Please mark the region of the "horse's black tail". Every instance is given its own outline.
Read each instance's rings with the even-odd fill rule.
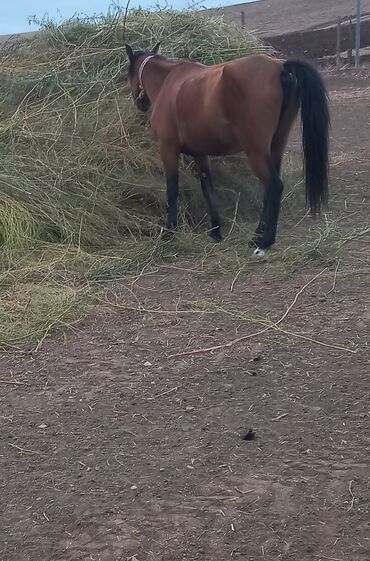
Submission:
[[[283,66],[282,81],[284,96],[284,105],[287,105],[294,100],[301,108],[302,136],[306,181],[306,200],[310,207],[313,214],[320,212],[321,206],[327,205],[328,195],[328,182],[329,166],[328,162],[330,118],[328,96],[326,88],[320,74],[309,64],[299,61],[286,61]]]

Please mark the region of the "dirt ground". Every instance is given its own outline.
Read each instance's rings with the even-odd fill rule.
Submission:
[[[326,269],[318,266],[287,274],[261,264],[238,276],[207,274],[189,262],[167,267],[133,281],[112,286],[112,304],[67,333],[53,335],[37,353],[4,353],[0,355],[0,528],[0,561],[174,561],[279,560],[366,561],[370,560],[369,475],[369,397],[370,264],[369,235],[351,246],[343,260]],[[333,181],[349,191],[345,202],[346,218],[359,227],[369,225],[370,139],[370,78],[329,76],[328,81],[333,101]],[[213,351],[175,356],[179,353],[220,345],[265,330],[260,334]],[[254,440],[242,439],[249,428],[257,432]]]

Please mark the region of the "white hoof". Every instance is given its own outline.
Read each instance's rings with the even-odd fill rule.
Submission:
[[[256,248],[253,253],[253,255],[257,258],[263,258],[266,254],[266,253],[263,249],[257,248]]]

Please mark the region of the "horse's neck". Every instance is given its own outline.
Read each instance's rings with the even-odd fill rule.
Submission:
[[[174,61],[162,60],[153,60],[152,63],[147,66],[146,75],[144,76],[143,83],[144,89],[151,102],[153,104],[162,86],[165,79],[170,72],[176,67],[178,63]]]

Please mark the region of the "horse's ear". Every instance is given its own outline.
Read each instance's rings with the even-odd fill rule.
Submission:
[[[153,53],[156,54],[160,51],[161,42],[162,41],[158,42],[152,50]]]
[[[133,51],[130,45],[126,44],[125,43],[125,47],[128,58],[131,63],[133,59],[134,58]]]

